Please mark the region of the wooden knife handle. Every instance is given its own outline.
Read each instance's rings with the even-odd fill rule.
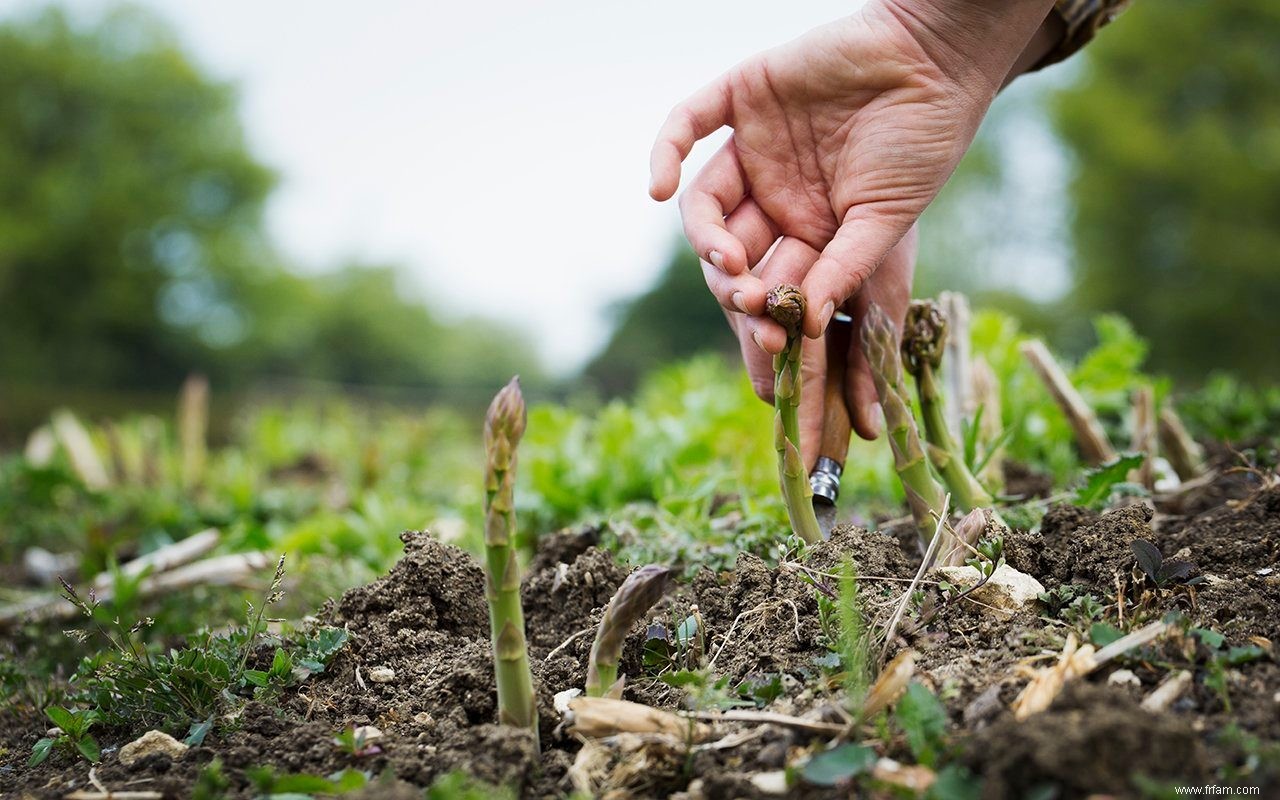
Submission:
[[[836,315],[826,330],[827,365],[822,434],[818,456],[829,458],[843,466],[849,450],[851,435],[851,420],[845,398],[845,381],[846,365],[851,339],[852,322],[847,318],[841,319],[841,315]]]

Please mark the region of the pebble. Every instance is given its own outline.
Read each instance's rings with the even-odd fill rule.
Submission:
[[[1141,686],[1141,680],[1130,669],[1120,669],[1111,673],[1108,677],[1107,681],[1109,685],[1124,686]]]
[[[368,673],[368,677],[371,682],[382,684],[391,683],[395,681],[396,677],[395,671],[391,668],[386,666],[375,666],[370,669]]]
[[[189,748],[185,745],[162,731],[151,730],[135,740],[121,747],[118,756],[120,762],[126,766],[131,766],[136,762],[148,756],[158,753],[166,755],[171,759],[176,760],[182,757]]]
[[[1045,590],[1042,584],[1032,576],[1014,569],[1007,564],[1002,564],[992,575],[987,582],[970,596],[981,603],[1001,610],[1014,611],[1030,607]],[[976,568],[969,566],[938,567],[939,572],[951,583],[962,589],[976,583],[980,578],[980,574]]]

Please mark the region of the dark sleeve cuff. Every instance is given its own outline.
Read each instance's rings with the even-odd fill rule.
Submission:
[[[1033,69],[1039,69],[1067,58],[1087,44],[1101,28],[1110,22],[1128,6],[1131,0],[1056,0],[1054,13],[1060,16],[1065,23],[1066,33],[1062,41],[1039,62]]]

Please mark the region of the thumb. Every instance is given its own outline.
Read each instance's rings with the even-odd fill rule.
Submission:
[[[804,320],[805,335],[813,339],[821,336],[836,309],[857,292],[910,227],[914,219],[910,214],[884,208],[885,203],[856,205],[846,213],[843,223],[804,279],[802,290],[809,303]]]

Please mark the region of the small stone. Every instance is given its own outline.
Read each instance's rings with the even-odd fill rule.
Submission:
[[[963,712],[963,718],[966,724],[972,727],[978,727],[997,716],[1005,707],[1000,697],[1002,687],[998,684],[994,684],[985,690],[966,706]]]
[[[1268,567],[1266,568],[1262,568],[1257,570],[1255,574],[1261,576],[1267,576],[1271,574],[1275,569]]]
[[[750,776],[750,782],[755,789],[763,794],[780,796],[788,793],[787,776],[785,769],[756,773]]]
[[[1107,681],[1109,685],[1122,686],[1141,686],[1141,680],[1130,669],[1118,669],[1109,675]]]
[[[423,727],[429,727],[435,724],[435,719],[427,712],[423,711],[417,713],[413,718],[413,722],[417,725]]]
[[[171,760],[176,760],[182,757],[189,747],[162,731],[152,730],[144,734],[139,738],[121,747],[118,756],[120,762],[126,766],[131,766],[136,762],[146,757],[157,753],[167,755]]]
[[[353,733],[355,740],[363,742],[367,745],[375,742],[383,738],[384,734],[380,729],[372,725],[354,727]]]
[[[375,666],[370,669],[368,673],[368,677],[371,682],[382,684],[391,683],[395,681],[396,677],[395,671],[391,668],[386,666]]]
[[[1001,610],[1014,611],[1030,607],[1045,590],[1042,584],[1033,577],[1014,569],[1007,564],[1001,564],[985,584],[968,596],[981,603]],[[981,576],[976,568],[969,566],[939,567],[937,571],[961,590],[978,582]]]

